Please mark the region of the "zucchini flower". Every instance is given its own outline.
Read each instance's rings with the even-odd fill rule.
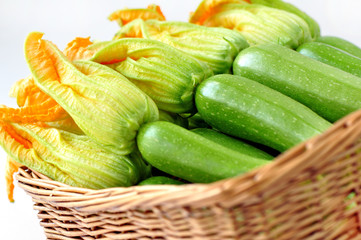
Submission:
[[[269,43],[274,43],[292,48],[296,48],[303,43],[312,40],[310,29],[306,22],[298,16],[292,13],[282,10],[257,4],[250,4],[245,1],[238,0],[204,0],[199,6],[194,14],[190,17],[190,22],[210,27],[223,27],[239,31],[246,39],[250,45]]]
[[[282,0],[251,0],[249,1],[253,4],[258,4],[266,6],[283,10],[295,14],[303,19],[308,24],[310,31],[312,39],[314,40],[320,36],[320,29],[319,25],[314,19],[304,12],[292,4],[290,3],[285,2]]]
[[[206,27],[184,22],[166,21],[148,20],[146,21],[139,19],[131,22],[121,28],[119,32],[115,35],[114,39],[119,39],[129,37],[135,37],[152,39],[160,41],[174,47],[195,58],[207,64],[215,74],[225,73],[229,73],[235,56],[243,49],[249,46],[247,42],[240,33],[229,29],[221,28]]]
[[[166,20],[159,6],[154,4],[150,4],[146,9],[126,9],[118,10],[112,13],[108,18],[111,21],[116,21],[121,27],[136,19],[142,19],[144,20],[153,19],[161,21],[165,21]]]
[[[32,124],[23,123],[25,124],[0,122],[0,144],[7,153],[13,166],[8,167],[9,171],[17,168],[19,163],[41,173],[52,179],[72,186],[96,189],[123,186],[130,186],[149,176],[150,170],[137,152],[124,156],[108,150],[97,143],[93,139],[86,135],[79,135],[54,128],[45,128]],[[11,173],[6,176],[12,176]]]
[[[109,43],[109,41],[102,41],[92,42],[89,37],[85,38],[78,37],[73,40],[73,41],[69,42],[63,52],[66,56],[68,60],[72,61],[79,60],[85,60],[91,58],[94,53]]]
[[[18,106],[21,108],[11,108],[4,106],[0,106],[0,118],[2,121],[23,122],[35,122],[39,121],[44,122],[63,120],[69,116],[66,111],[57,104],[57,102],[42,91],[35,85],[34,80],[31,76],[17,82],[13,85],[9,95],[16,98]]]
[[[33,80],[32,76],[25,78],[18,81],[13,85],[10,91],[10,96],[16,98],[19,108],[12,108],[4,106],[0,106],[0,119],[4,121],[22,123],[35,123],[40,124],[45,127],[53,127],[80,134],[84,133],[76,124],[69,114],[53,99],[38,88]]]
[[[17,105],[21,108],[12,108],[4,106],[0,106],[1,121],[31,123],[40,125],[47,128],[52,127],[78,134],[83,134],[82,130],[78,127],[71,117],[48,95],[46,94],[37,87],[32,76],[30,76],[16,82],[12,87],[9,94],[12,97],[16,99]],[[13,194],[14,186],[14,175],[18,170],[21,165],[9,156],[7,156],[5,177],[7,189],[8,198],[10,202],[14,202]],[[86,42],[90,44],[89,38],[78,38],[71,42],[72,44],[76,42],[80,45],[84,46]],[[24,141],[25,147],[30,149],[30,144]],[[77,56],[81,55],[73,49],[72,53]]]
[[[12,108],[4,106],[0,106],[0,117],[6,129],[8,134],[26,149],[32,148],[32,143],[21,137],[10,127],[10,123],[17,123],[21,124],[30,123],[45,129],[56,128],[54,131],[62,131],[77,135],[84,135],[83,131],[78,126],[67,112],[53,99],[39,88],[35,83],[33,76],[29,76],[16,82],[12,87],[10,91],[10,96],[16,98],[17,104],[20,108]],[[64,52],[69,60],[83,59],[89,57],[92,52],[101,46],[104,42],[100,44],[91,42],[88,38],[77,38],[70,42]],[[5,178],[6,179],[8,198],[12,203],[14,201],[13,197],[14,181],[13,176],[17,169],[22,165],[8,155],[7,158]],[[148,167],[144,167],[139,154],[135,152],[125,158],[135,159],[135,163],[141,165],[137,171],[143,175],[147,176]],[[25,157],[24,162],[26,166],[33,167],[38,171],[47,174],[43,168],[35,168],[42,164],[29,165]],[[72,183],[63,180],[61,182]],[[62,180],[55,177],[56,180]],[[62,163],[59,162],[60,168]],[[96,147],[101,148],[100,145]]]
[[[202,80],[212,75],[212,72],[206,64],[200,62],[177,49],[161,42],[149,39],[131,38],[125,38],[113,41],[96,52],[90,60],[99,63],[106,65],[114,69],[131,81],[155,101],[159,109],[166,111],[178,113],[189,112],[194,110],[194,89]]]
[[[90,61],[83,60],[69,61],[55,45],[48,41],[41,39],[43,34],[34,32],[29,35],[25,43],[25,56],[36,85],[53,99],[68,113],[83,132],[99,144],[123,155],[129,154],[134,150],[136,133],[141,124],[145,122],[154,121],[158,119],[158,110],[154,102],[138,88],[121,74],[103,65]]]
[[[84,133],[76,124],[69,114],[53,99],[45,93],[35,84],[33,76],[29,76],[18,81],[12,86],[9,96],[16,98],[17,104],[20,108],[12,108],[4,106],[0,106],[0,119],[3,121],[7,121],[21,123],[34,123],[41,124],[45,127],[52,127],[80,134]],[[89,38],[76,38],[68,44],[64,52],[67,58],[72,61],[79,59],[84,59],[89,57],[95,49],[99,48],[99,44],[95,44],[90,41]]]

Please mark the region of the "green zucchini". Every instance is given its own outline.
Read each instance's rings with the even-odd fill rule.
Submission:
[[[305,56],[291,49],[276,44],[272,45],[268,44],[251,47],[244,50],[238,55],[234,62],[233,69],[234,74],[243,76],[261,83],[278,91],[294,99],[307,106],[324,118],[331,122],[334,122],[347,115],[361,108],[361,78],[341,70]]]
[[[198,86],[195,97],[196,106],[200,114],[207,123],[213,127],[221,131],[230,135],[265,145],[282,152],[312,137],[321,133],[327,129],[332,125],[305,106],[289,97],[264,85],[240,76],[221,74],[207,79]]]
[[[183,182],[169,177],[163,176],[153,176],[144,180],[137,184],[141,186],[148,185],[181,185],[185,183]]]
[[[340,49],[349,53],[353,55],[361,58],[361,48],[353,43],[345,39],[339,37],[333,36],[320,36],[314,41],[324,43]]]
[[[231,149],[253,157],[262,158],[260,159],[271,160],[275,158],[271,155],[245,142],[239,139],[230,136],[218,131],[208,128],[197,128],[190,130],[206,138],[226,147]]]
[[[158,169],[171,175],[191,182],[202,183],[208,183],[231,177],[237,176],[250,170],[269,163],[269,161],[253,157],[240,153],[216,143],[191,131],[169,122],[161,121],[157,121],[150,124],[142,125],[137,136],[137,143],[140,151],[143,157],[149,164]]]
[[[303,55],[314,59],[324,63],[335,67],[359,77],[361,77],[361,58],[359,58],[342,50],[327,44],[318,42],[309,42],[303,44],[297,48],[297,51]]]

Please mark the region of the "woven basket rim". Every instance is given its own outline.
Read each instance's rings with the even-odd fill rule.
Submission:
[[[74,187],[58,182],[52,180],[43,175],[25,167],[22,167],[16,177],[19,186],[25,190],[32,198],[46,202],[54,206],[61,207],[74,208],[79,212],[120,211],[124,210],[135,209],[141,206],[144,209],[151,209],[159,206],[172,208],[181,206],[204,207],[218,205],[222,207],[231,207],[243,198],[248,198],[249,205],[259,201],[256,195],[264,189],[274,187],[290,174],[295,174],[312,165],[312,160],[305,162],[302,160],[305,155],[319,154],[317,151],[324,149],[332,151],[332,145],[328,146],[324,139],[330,138],[339,131],[357,131],[354,138],[358,140],[361,136],[361,127],[356,128],[354,123],[361,122],[361,109],[352,113],[333,124],[334,125],[323,133],[308,140],[281,154],[271,162],[261,167],[239,176],[207,184],[200,184],[196,183],[181,185],[154,185],[123,187],[119,187],[96,190]],[[344,141],[346,145],[349,141]],[[234,186],[237,186],[236,191]],[[340,153],[335,152],[336,155]]]

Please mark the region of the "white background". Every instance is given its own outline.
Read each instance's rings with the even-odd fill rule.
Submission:
[[[32,31],[40,31],[45,33],[44,38],[52,41],[62,50],[67,43],[76,37],[86,37],[90,36],[92,40],[110,40],[118,28],[117,23],[107,21],[108,15],[114,11],[125,7],[134,8],[143,8],[152,3],[159,4],[168,20],[182,20],[187,21],[189,12],[194,11],[201,0],[131,0],[108,0],[104,1],[96,0],[0,0],[0,104],[16,107],[15,101],[8,97],[8,92],[12,84],[16,81],[27,76],[29,72],[23,56],[23,43],[26,36]],[[345,38],[361,47],[361,16],[358,11],[361,7],[361,1],[355,0],[343,0],[341,4],[340,0],[288,0],[310,15],[320,23],[322,35],[333,35]],[[0,148],[0,225],[1,239],[8,240],[44,240],[45,236],[37,218],[36,213],[32,208],[32,202],[22,189],[15,188],[15,203],[7,202],[4,175],[6,156]]]

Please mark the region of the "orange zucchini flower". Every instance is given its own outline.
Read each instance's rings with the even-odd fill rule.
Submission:
[[[125,77],[119,73],[106,66],[90,61],[83,60],[69,61],[63,53],[53,44],[49,41],[42,39],[43,33],[33,32],[27,38],[25,44],[25,56],[36,85],[53,99],[68,113],[83,132],[100,144],[123,154],[128,154],[134,150],[135,142],[134,138],[139,127],[143,122],[153,121],[158,119],[158,110],[154,102],[145,94]]]
[[[136,37],[152,39],[159,41],[176,48],[200,61],[208,65],[214,74],[229,73],[234,59],[241,50],[247,48],[249,45],[244,37],[239,32],[224,28],[207,27],[185,22],[173,21],[143,20],[137,19],[122,27],[114,37],[115,40],[123,38]]]
[[[108,18],[111,21],[115,21],[120,25],[118,26],[123,26],[136,19],[141,19],[145,20],[152,19],[163,21],[165,21],[166,20],[159,6],[154,4],[148,6],[148,8],[144,9],[126,9],[118,10],[112,13]]]
[[[133,185],[149,175],[149,168],[136,152],[129,155],[122,155],[104,148],[87,135],[80,135],[61,130],[54,128],[46,128],[33,124],[28,124],[8,123],[0,121],[0,144],[8,154],[9,158],[18,162],[8,161],[7,174],[8,182],[12,182],[12,178],[13,172],[18,170],[19,163],[43,174],[54,180],[73,186],[95,189],[123,186],[124,187]],[[10,200],[13,200],[11,185],[8,191]]]
[[[295,14],[287,11],[258,4],[251,4],[242,0],[203,0],[195,12],[190,16],[190,22],[210,27],[222,27],[232,29],[241,33],[246,39],[250,45],[270,43],[278,44],[292,48],[296,48],[301,44],[312,40],[312,34],[309,26],[304,19]]]
[[[212,75],[211,69],[204,63],[196,60],[196,59],[173,47],[156,40],[139,38],[123,38],[111,42],[95,53],[90,60],[111,67],[123,75],[132,82],[152,99],[157,105],[159,109],[170,112],[179,113],[191,112],[195,109],[194,102],[194,88],[204,79]]]

